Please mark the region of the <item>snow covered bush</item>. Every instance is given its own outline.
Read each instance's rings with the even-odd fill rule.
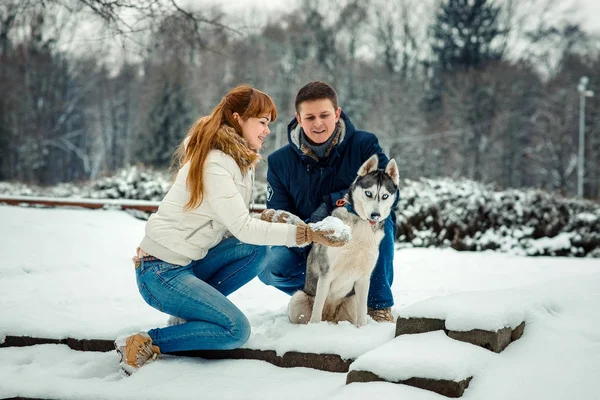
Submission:
[[[19,183],[0,182],[0,194],[35,196],[104,199],[130,199],[156,201],[162,200],[172,183],[173,176],[166,172],[161,172],[134,166],[130,166],[119,171],[113,176],[103,178],[79,185],[71,183],[65,183],[51,187],[29,186]]]
[[[89,198],[100,199],[131,199],[157,201],[161,201],[171,185],[173,177],[167,173],[140,169],[137,167],[133,166],[128,168],[120,170],[115,176],[105,178],[92,182],[88,190]]]
[[[466,180],[439,179],[435,180],[423,179],[419,181],[405,181],[401,193],[401,199],[396,210],[397,216],[397,240],[404,246],[424,247],[433,246],[449,246],[459,250],[497,250],[525,255],[598,256],[600,245],[600,205],[589,201],[562,198],[537,190],[516,190],[494,191],[492,187]]]
[[[397,243],[404,247],[450,247],[460,250],[480,251],[491,250],[534,256],[546,255],[555,256],[600,257],[600,204],[588,201],[566,199],[537,190],[515,190],[495,191],[492,186],[465,180],[437,179],[423,179],[419,181],[404,181],[401,190],[401,198],[396,209],[397,219]],[[118,172],[115,176],[100,179],[83,185],[65,184],[47,188],[30,187],[17,183],[0,182],[0,194],[103,199],[133,199],[157,201],[162,199],[172,183],[173,176],[166,172],[160,172],[131,166]],[[266,203],[266,183],[257,181],[254,188],[253,203],[260,206]],[[148,216],[141,211],[136,213],[136,217],[143,218]]]

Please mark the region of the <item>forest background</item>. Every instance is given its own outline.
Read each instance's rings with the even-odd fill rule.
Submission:
[[[195,119],[210,112],[222,96],[237,84],[248,83],[272,95],[280,114],[265,145],[263,156],[287,143],[286,126],[294,115],[294,93],[309,80],[326,80],[337,89],[341,105],[357,127],[376,133],[385,151],[398,161],[402,178],[440,177],[465,178],[495,185],[498,189],[532,187],[569,196],[576,196],[580,117],[582,96],[577,87],[582,77],[589,77],[588,89],[597,91],[596,96],[585,98],[584,198],[600,200],[600,35],[583,23],[581,3],[546,0],[393,0],[300,0],[287,7],[225,6],[170,0],[0,0],[0,180],[42,185],[93,180],[134,164],[159,169],[168,169],[174,151]],[[257,176],[264,178],[266,163],[262,163]]]

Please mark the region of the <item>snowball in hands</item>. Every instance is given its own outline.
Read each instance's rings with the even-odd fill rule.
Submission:
[[[346,243],[350,241],[352,237],[350,227],[337,217],[329,216],[319,222],[315,223],[308,223],[309,227],[315,232],[328,232],[327,237],[332,239]]]

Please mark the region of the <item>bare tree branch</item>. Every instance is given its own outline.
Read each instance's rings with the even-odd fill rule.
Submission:
[[[174,0],[42,0],[42,6],[59,5],[71,11],[77,4],[82,9],[86,9],[101,19],[106,27],[115,31],[121,35],[127,35],[146,30],[150,30],[157,26],[165,16],[177,14],[192,22],[195,34],[200,38],[201,26],[208,25],[242,35],[239,31],[221,23],[216,19],[207,18],[199,13],[182,7]],[[203,43],[200,39],[199,43]]]

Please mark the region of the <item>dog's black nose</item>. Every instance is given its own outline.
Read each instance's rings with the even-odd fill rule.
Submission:
[[[379,220],[380,216],[381,217],[380,213],[377,213],[375,212],[371,214],[371,219],[374,220]]]

